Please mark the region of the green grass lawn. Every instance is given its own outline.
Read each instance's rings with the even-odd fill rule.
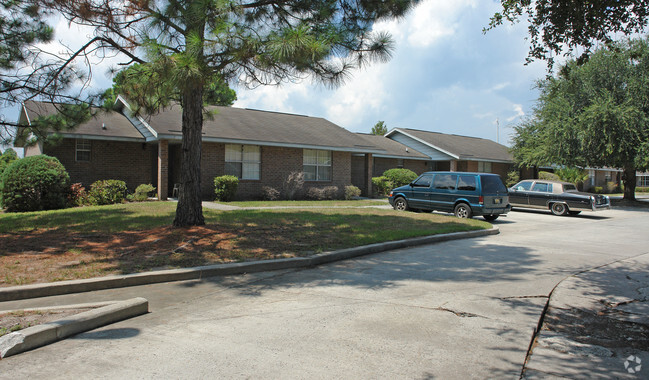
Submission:
[[[397,212],[390,209],[362,208],[298,208],[220,211],[205,209],[206,226],[175,228],[170,226],[174,216],[176,203],[168,202],[147,202],[17,214],[0,213],[0,286],[94,277],[103,275],[132,273],[156,269],[188,267],[207,264],[305,256],[326,251],[428,235],[490,228],[490,224],[478,219],[463,220],[450,216],[425,213]]]

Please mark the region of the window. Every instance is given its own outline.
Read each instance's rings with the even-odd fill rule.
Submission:
[[[331,151],[304,149],[303,154],[303,163],[304,177],[305,181],[330,181],[332,177],[332,156]]]
[[[516,186],[516,190],[521,191],[528,191],[530,190],[532,185],[532,181],[523,181],[525,182],[521,182]]]
[[[640,175],[642,176],[638,176],[638,185],[636,186],[643,187],[649,187],[649,176],[645,175]]]
[[[532,189],[532,191],[541,192],[545,192],[547,193],[552,192],[552,184],[544,183],[536,182],[538,183],[535,183]]]
[[[430,187],[432,180],[432,175],[422,175],[422,176],[413,182],[413,186],[416,187]]]
[[[458,187],[457,185],[458,190],[469,191],[475,191],[476,189],[476,177],[473,175],[461,175],[459,176]]]
[[[75,160],[81,162],[91,162],[91,141],[84,139],[76,139],[76,149]]]
[[[434,178],[434,189],[448,189],[452,190],[456,188],[457,175],[443,174],[437,174]]]
[[[478,164],[478,172],[491,173],[492,171],[492,164],[491,162],[487,162],[479,161]]]
[[[225,147],[225,174],[235,176],[240,179],[249,180],[260,180],[260,166],[261,162],[260,155],[260,147],[258,146],[249,145],[227,144]]]

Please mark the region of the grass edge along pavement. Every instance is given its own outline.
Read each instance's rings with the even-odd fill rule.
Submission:
[[[126,204],[19,214],[0,214],[0,287],[52,282],[137,273],[155,270],[190,268],[220,264],[311,256],[316,254],[365,245],[430,235],[491,228],[490,224],[477,219],[463,220],[445,215],[422,213],[400,213],[390,209],[367,208],[242,210],[228,211],[205,210],[207,225],[188,228],[174,228],[170,226],[174,212],[174,203],[148,202],[141,204]]]
[[[165,270],[123,275],[118,275],[87,279],[35,284],[0,288],[0,302],[65,294],[85,292],[106,289],[203,278],[218,276],[309,267],[390,250],[465,238],[470,238],[498,234],[499,228],[495,226],[488,229],[449,233],[374,244],[318,254],[312,256],[227,264],[219,264],[192,268]]]

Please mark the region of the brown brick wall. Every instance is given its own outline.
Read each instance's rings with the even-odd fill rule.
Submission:
[[[387,158],[375,157],[374,162],[373,177],[381,176],[384,172],[390,169],[398,168],[398,159],[394,158]],[[403,168],[411,170],[418,174],[428,171],[428,166],[427,161],[415,160],[407,160],[407,159],[403,161]]]
[[[293,172],[301,172],[303,168],[303,149],[261,146],[261,167],[260,180],[240,180],[236,198],[241,200],[248,199],[261,199],[263,194],[262,188],[266,186],[272,187],[280,191],[286,178]],[[214,178],[225,174],[225,144],[219,143],[203,143],[203,149],[201,161],[201,171],[202,181],[201,186],[203,199],[214,200]],[[301,197],[311,187],[338,186],[342,195],[344,187],[351,184],[351,153],[345,152],[332,152],[332,181],[322,182],[305,182]],[[175,179],[177,170],[171,169]],[[173,159],[176,154],[171,154]]]
[[[58,158],[69,173],[72,183],[81,182],[87,189],[94,182],[98,180],[113,179],[125,181],[129,190],[134,191],[139,184],[151,184],[156,185],[157,179],[155,173],[155,169],[157,165],[157,155],[158,145],[129,142],[120,142],[96,140],[91,141],[91,162],[77,162],[75,159],[76,139],[63,139],[58,145],[45,145],[44,154]]]

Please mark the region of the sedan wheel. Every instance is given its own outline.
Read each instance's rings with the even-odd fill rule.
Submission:
[[[561,203],[553,203],[551,206],[551,211],[554,215],[561,216],[567,215],[569,211],[567,206],[565,204]]]
[[[466,204],[464,203],[460,203],[455,207],[454,211],[454,215],[459,218],[471,218],[472,216],[472,211],[470,207]]]
[[[407,201],[403,198],[402,199],[401,197],[396,199],[394,205],[394,209],[398,211],[407,211],[408,209],[408,205]]]

